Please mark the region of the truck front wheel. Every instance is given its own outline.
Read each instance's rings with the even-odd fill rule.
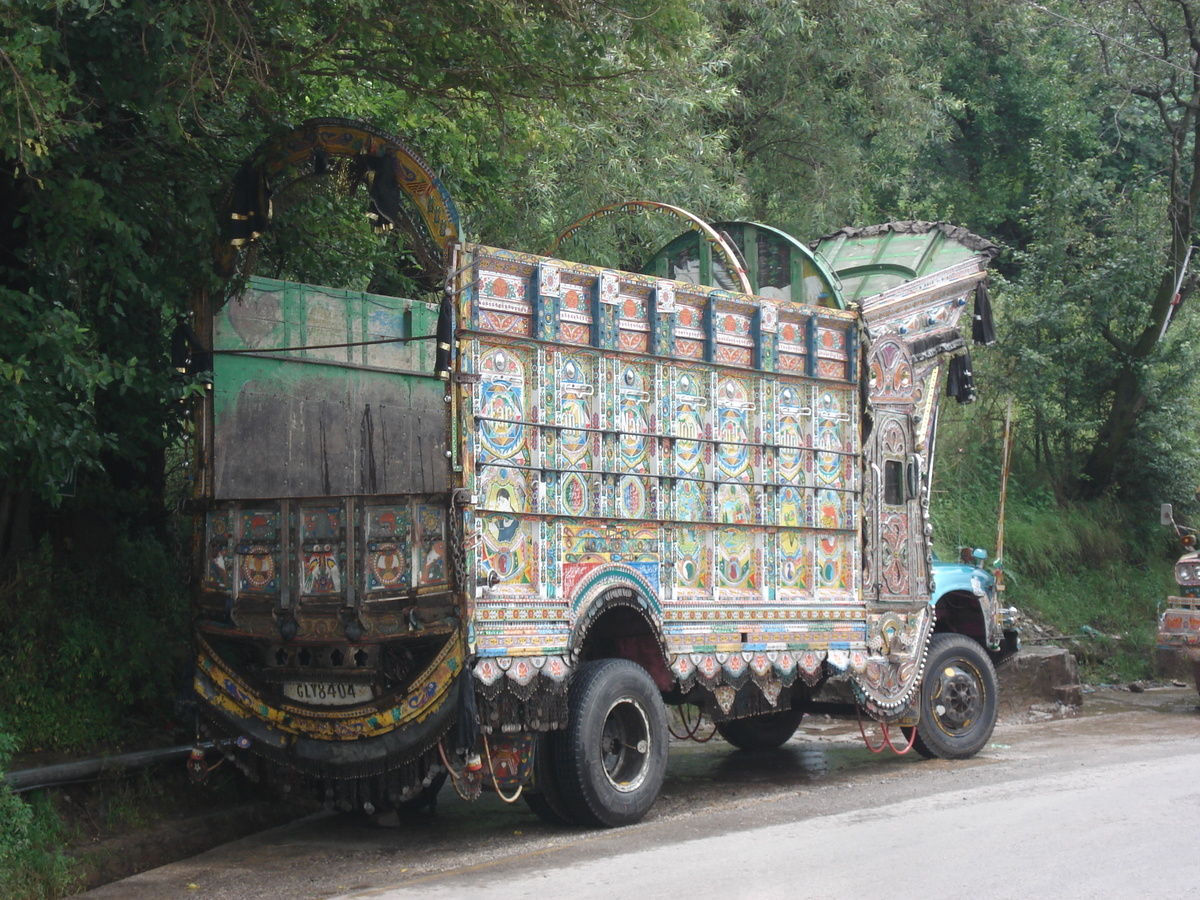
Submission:
[[[963,759],[972,757],[986,745],[992,734],[998,713],[997,678],[993,665],[983,648],[974,640],[959,634],[939,633],[932,636],[920,696],[920,717],[913,748],[926,758]]]
[[[573,676],[569,691],[569,714],[567,730],[551,742],[555,755],[554,768],[571,821],[608,828],[639,822],[655,801],[665,776],[668,746],[666,710],[656,685],[643,667],[624,659],[603,659],[582,664]]]

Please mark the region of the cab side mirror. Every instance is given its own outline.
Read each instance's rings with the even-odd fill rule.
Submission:
[[[1160,524],[1170,526],[1174,524],[1173,517],[1173,513],[1172,504],[1166,503],[1161,505],[1160,510]]]

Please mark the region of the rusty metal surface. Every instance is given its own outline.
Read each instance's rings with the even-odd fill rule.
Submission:
[[[446,416],[443,385],[433,374],[433,341],[437,309],[423,302],[254,279],[246,292],[220,310],[214,330],[214,498],[278,498],[364,494],[436,493],[448,489]]]

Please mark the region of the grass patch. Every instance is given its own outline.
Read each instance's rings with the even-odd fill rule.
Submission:
[[[58,761],[65,755],[88,756],[145,746],[150,735],[163,735],[174,716],[176,658],[187,649],[186,599],[176,558],[165,543],[154,536],[132,536],[115,527],[104,535],[103,553],[81,553],[66,540],[56,545],[47,540],[10,570],[0,588],[0,680],[5,718],[0,723],[0,773],[8,767],[18,749],[27,754],[22,765],[38,765],[32,759],[44,751]],[[79,888],[82,869],[62,850],[76,838],[81,824],[59,791],[39,791],[16,795],[0,782],[0,896],[6,900],[30,900],[66,896]],[[94,830],[108,832],[120,821],[133,828],[145,823],[146,787],[137,780],[113,785],[113,794]]]
[[[187,648],[186,600],[176,562],[163,544],[151,538],[133,539],[117,538],[108,557],[81,561],[47,543],[26,559],[0,590],[0,657],[7,662],[0,670],[0,696],[4,696],[8,727],[26,751],[47,750],[90,753],[140,743],[147,731],[162,731],[172,718],[176,660]]]
[[[79,882],[72,863],[61,849],[64,841],[64,827],[46,792],[38,792],[28,799],[14,793],[0,780],[0,895],[11,900],[47,900],[72,893]],[[17,745],[14,738],[0,730],[0,779]]]

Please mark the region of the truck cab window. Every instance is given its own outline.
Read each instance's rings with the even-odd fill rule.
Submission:
[[[897,506],[904,505],[904,487],[902,462],[896,460],[884,460],[884,481],[883,502],[888,505]]]

